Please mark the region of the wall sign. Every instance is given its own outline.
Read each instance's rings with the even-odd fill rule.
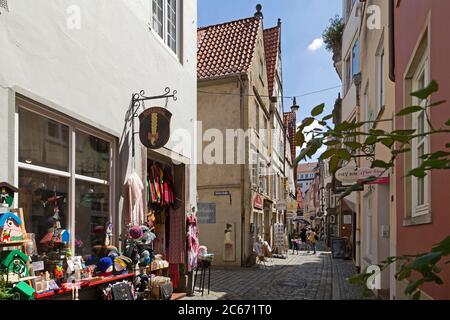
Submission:
[[[336,173],[336,179],[345,184],[353,184],[361,180],[366,179],[370,177],[378,177],[383,174],[385,170],[380,168],[361,168],[352,166],[354,167],[346,167],[339,169]]]
[[[165,146],[169,140],[170,136],[170,125],[172,114],[168,110],[161,107],[154,107],[144,111],[139,117],[140,121],[140,129],[139,134],[141,142],[143,145],[150,149],[159,149]]]
[[[201,224],[215,224],[216,222],[216,204],[212,203],[198,203],[197,210],[197,215],[198,223]]]
[[[258,194],[257,194],[254,199],[254,208],[263,210],[263,202],[262,197]]]

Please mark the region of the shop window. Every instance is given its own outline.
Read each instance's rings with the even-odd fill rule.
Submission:
[[[101,139],[92,132],[81,125],[62,117],[55,119],[40,114],[23,107],[33,105],[18,98],[19,114],[19,206],[23,209],[27,232],[34,233],[39,254],[46,253],[47,255],[64,247],[74,250],[76,255],[88,255],[92,253],[94,246],[104,244],[106,224],[111,221],[110,200],[110,187],[112,175],[112,142]],[[70,238],[68,244],[60,243],[60,236],[65,229],[69,232]]]
[[[52,238],[49,234],[49,229],[57,225],[62,229],[66,229],[69,223],[68,206],[68,202],[69,192],[68,194],[69,179],[65,177],[49,174],[20,169],[19,172],[19,206],[23,209],[25,224],[27,232],[35,234],[37,249],[40,254],[52,251]]]
[[[69,131],[68,126],[61,124],[44,117],[23,109],[19,109],[19,161],[34,166],[39,166],[62,171],[68,171],[69,161]]]
[[[105,227],[109,220],[109,187],[103,185],[77,180],[75,188],[75,198],[76,220],[75,235],[76,241],[75,245],[76,249],[76,255],[87,255],[91,253],[92,248],[104,245],[106,233],[105,232]]]
[[[98,138],[82,132],[76,132],[76,173],[80,175],[86,176],[103,180],[109,180],[110,172],[110,153],[109,151],[110,147],[108,143]]]

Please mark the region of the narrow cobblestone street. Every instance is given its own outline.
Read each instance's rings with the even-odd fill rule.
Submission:
[[[304,252],[293,254],[291,250],[287,259],[271,258],[266,267],[259,265],[249,268],[213,268],[211,272],[211,291],[209,296],[206,283],[204,296],[197,292],[194,297],[188,297],[183,300],[354,300],[363,299],[363,288],[349,284],[346,279],[357,272],[352,261],[337,260],[333,259],[331,253],[326,251],[320,251],[315,255]]]

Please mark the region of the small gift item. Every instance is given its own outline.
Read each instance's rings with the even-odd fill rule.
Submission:
[[[1,182],[0,185],[0,211],[2,207],[3,208],[10,208],[12,205],[14,201],[14,194],[20,191],[15,187],[5,182]]]
[[[0,223],[1,237],[0,242],[5,242],[20,241],[24,239],[24,235],[22,225],[22,220],[15,214],[11,212],[8,212],[0,215]]]
[[[108,222],[106,227],[106,231],[105,246],[109,246],[112,245],[113,229],[113,224],[110,222]]]

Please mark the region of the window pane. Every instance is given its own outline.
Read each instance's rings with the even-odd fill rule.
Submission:
[[[153,0],[153,13],[152,22],[153,28],[158,34],[162,39],[163,37],[163,0]]]
[[[177,7],[176,0],[167,0],[167,37],[168,45],[176,54],[177,50]]]
[[[93,248],[98,245],[104,245],[106,233],[106,224],[110,221],[109,206],[109,187],[107,186],[94,184],[77,180],[75,190],[76,194],[75,199],[75,205],[76,209],[75,214],[76,223],[75,238],[76,255],[88,255],[93,253]]]
[[[66,230],[68,219],[68,179],[52,175],[34,172],[26,170],[19,170],[19,207],[23,209],[25,224],[27,233],[34,233],[39,254],[52,252],[59,247],[64,245],[53,238],[51,233],[53,227],[59,227]],[[60,226],[56,225],[59,220]]]
[[[354,46],[352,52],[352,76],[353,76],[359,73],[359,41],[357,41]]]
[[[109,181],[110,171],[110,147],[109,143],[88,134],[80,132],[76,132],[76,173],[82,175]]]
[[[424,178],[418,178],[417,181],[417,205],[421,205],[425,204],[425,182]],[[422,165],[423,159],[421,158],[424,154],[424,147],[423,145],[418,148],[418,166]]]
[[[19,161],[21,162],[63,171],[68,171],[69,142],[68,127],[32,112],[23,109],[19,109]]]

